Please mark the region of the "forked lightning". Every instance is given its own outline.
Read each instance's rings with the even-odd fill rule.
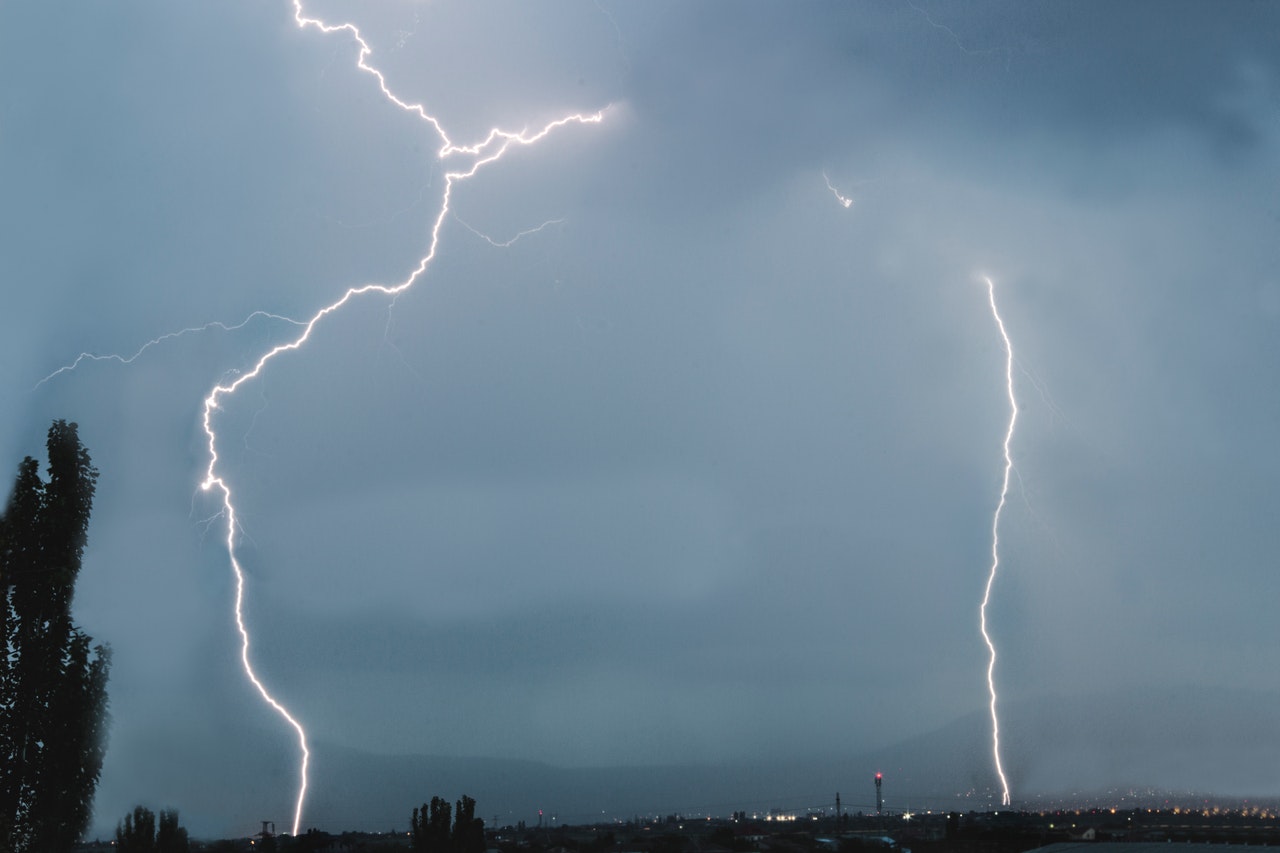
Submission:
[[[454,183],[471,177],[482,167],[497,160],[513,145],[530,145],[542,139],[554,130],[572,123],[599,123],[603,118],[603,113],[569,115],[551,122],[535,133],[504,131],[494,127],[479,143],[468,146],[454,145],[438,119],[428,113],[423,105],[404,101],[390,90],[383,72],[368,63],[373,50],[353,23],[331,24],[305,14],[300,0],[293,0],[294,18],[300,28],[314,28],[325,34],[348,33],[359,48],[356,68],[375,77],[382,95],[394,105],[417,116],[432,127],[442,141],[436,156],[442,160],[467,155],[472,160],[462,168],[446,171],[441,205],[431,229],[427,251],[404,280],[394,285],[366,284],[348,289],[343,295],[314,314],[294,340],[275,346],[261,356],[251,370],[238,376],[233,382],[216,385],[205,399],[202,423],[208,440],[209,461],[202,489],[221,491],[227,532],[226,543],[236,582],[234,606],[235,621],[241,638],[241,659],[246,675],[266,703],[284,718],[297,734],[301,753],[298,790],[292,832],[297,835],[306,798],[310,754],[304,727],[266,688],[254,670],[250,659],[250,636],[243,617],[244,573],[236,554],[236,518],[231,488],[218,471],[217,435],[213,425],[213,415],[223,399],[232,396],[239,387],[257,377],[274,358],[283,353],[301,348],[308,340],[317,324],[325,317],[341,308],[354,298],[371,292],[394,297],[411,287],[424,273],[436,255],[441,227],[448,213]]]
[[[221,516],[225,523],[225,542],[235,580],[234,619],[240,639],[240,658],[247,678],[268,706],[281,716],[297,735],[301,756],[291,834],[298,835],[307,794],[310,754],[305,726],[269,691],[255,670],[251,658],[251,637],[244,616],[245,574],[237,552],[237,514],[231,486],[220,470],[215,415],[242,386],[258,377],[275,357],[304,347],[319,322],[354,299],[367,294],[380,294],[393,299],[420,280],[436,255],[441,227],[449,213],[451,196],[455,183],[474,176],[480,169],[502,157],[513,146],[528,146],[543,139],[555,130],[571,124],[594,124],[603,121],[603,111],[587,114],[571,114],[547,123],[540,130],[514,132],[493,128],[473,145],[455,145],[440,122],[421,104],[407,102],[392,92],[383,73],[368,62],[374,51],[353,23],[330,24],[305,14],[301,0],[292,0],[294,19],[299,29],[313,28],[324,34],[346,33],[359,49],[355,68],[374,77],[384,98],[401,109],[417,116],[432,129],[441,142],[434,155],[443,162],[458,162],[457,167],[446,169],[440,207],[431,225],[425,253],[405,278],[397,284],[365,284],[351,288],[303,322],[256,311],[237,326],[214,323],[166,334],[151,340],[131,356],[101,356],[83,353],[74,361],[42,379],[37,387],[88,360],[113,360],[128,364],[149,348],[177,336],[212,328],[237,329],[258,316],[291,323],[301,328],[297,336],[264,352],[247,372],[237,374],[234,380],[217,383],[204,398],[201,423],[207,440],[209,459],[200,488],[221,494]],[[517,236],[502,246],[550,225],[550,221]]]

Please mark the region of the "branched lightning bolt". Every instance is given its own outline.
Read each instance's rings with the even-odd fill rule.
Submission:
[[[1014,359],[1011,341],[997,307],[992,278],[984,277],[987,286],[991,310],[1006,351],[1006,387],[1010,408],[1010,416],[1003,444],[1004,466],[1003,479],[998,503],[993,516],[992,527],[992,561],[979,611],[981,634],[989,652],[989,659],[986,676],[990,700],[994,765],[1002,787],[1002,805],[1009,805],[1011,801],[1009,786],[1002,766],[999,736],[999,720],[997,710],[997,695],[994,676],[997,655],[995,645],[988,631],[987,620],[987,610],[999,564],[999,524],[1009,490],[1013,466],[1010,448],[1019,411],[1015,394],[1013,377]]]
[[[550,122],[535,132],[513,132],[492,128],[480,142],[467,146],[453,144],[439,120],[428,113],[423,105],[403,100],[391,91],[382,72],[368,62],[373,50],[353,23],[331,24],[305,14],[300,0],[293,0],[294,20],[300,29],[314,28],[325,34],[347,33],[359,47],[356,68],[373,76],[385,98],[402,110],[414,114],[431,126],[442,142],[435,155],[443,161],[456,156],[471,156],[470,164],[446,172],[440,209],[431,227],[428,249],[405,279],[394,285],[368,284],[350,288],[336,300],[321,309],[302,325],[302,331],[295,339],[272,347],[247,371],[232,381],[215,385],[204,400],[202,425],[207,438],[209,461],[201,487],[206,491],[217,490],[222,496],[222,515],[226,524],[225,541],[235,579],[234,617],[241,641],[241,661],[247,677],[264,701],[287,722],[297,735],[301,756],[298,787],[292,833],[297,836],[306,799],[310,753],[304,726],[271,694],[255,671],[250,657],[251,639],[244,617],[245,574],[237,554],[237,521],[232,489],[218,470],[218,438],[213,424],[215,411],[243,385],[259,376],[275,357],[302,348],[320,321],[357,297],[376,292],[394,298],[412,286],[423,275],[436,255],[441,227],[448,213],[454,183],[472,177],[480,168],[499,159],[513,145],[532,145],[553,131],[570,124],[599,123],[604,113],[569,115]]]
[[[63,373],[74,371],[83,361],[115,361],[126,365],[133,362],[149,349],[164,342],[186,335],[216,328],[225,331],[235,331],[241,329],[254,319],[260,317],[283,321],[298,326],[305,326],[304,322],[263,311],[254,311],[239,323],[230,325],[217,321],[210,322],[200,326],[186,328],[161,335],[144,343],[139,349],[129,356],[114,354],[101,355],[85,352],[80,353],[72,362],[57,369],[40,380],[32,389],[34,391]]]
[[[558,219],[548,220],[535,227],[521,231],[506,241],[498,241],[475,228],[454,214],[454,219],[466,229],[495,248],[509,248],[522,238],[539,232],[550,226],[563,223],[565,219]]]

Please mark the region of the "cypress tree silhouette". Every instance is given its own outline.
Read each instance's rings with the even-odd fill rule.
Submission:
[[[37,460],[28,457],[20,464],[16,484],[0,522],[0,629],[5,651],[0,656],[0,851],[64,853],[78,842],[91,816],[93,799],[105,751],[109,649],[102,644],[90,649],[92,639],[74,625],[70,613],[75,581],[79,573],[98,473],[79,439],[77,424],[55,420],[48,433],[48,483],[40,478]]]

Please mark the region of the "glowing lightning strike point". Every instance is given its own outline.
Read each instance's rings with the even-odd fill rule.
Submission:
[[[998,533],[1000,517],[1006,502],[1013,466],[1010,448],[1019,411],[1014,391],[1013,372],[1014,360],[1012,344],[996,305],[993,280],[985,276],[991,309],[1006,351],[1006,386],[1010,407],[1010,417],[1003,443],[1003,451],[1005,463],[1002,486],[998,503],[994,513],[992,525],[992,561],[980,608],[980,631],[989,652],[989,660],[986,676],[990,699],[994,765],[1002,787],[1002,805],[1010,805],[1011,800],[1009,786],[1001,763],[999,735],[999,721],[997,711],[997,695],[994,678],[996,659],[996,648],[988,632],[986,613],[999,564],[999,542]]]
[[[310,754],[304,727],[268,690],[252,666],[250,655],[251,639],[244,619],[245,575],[236,552],[237,517],[230,486],[218,472],[217,436],[212,418],[222,399],[232,397],[241,386],[259,376],[274,357],[303,347],[320,321],[356,297],[373,292],[393,298],[410,288],[425,272],[436,255],[441,227],[448,213],[454,183],[472,177],[482,167],[499,159],[513,145],[532,145],[556,129],[571,124],[600,123],[604,112],[571,115],[549,122],[537,133],[490,130],[479,143],[462,147],[451,142],[438,119],[428,114],[422,105],[405,102],[391,91],[382,72],[367,62],[373,50],[353,23],[332,24],[304,15],[301,0],[292,0],[294,19],[299,28],[313,27],[326,34],[348,33],[359,47],[356,68],[374,76],[383,95],[394,105],[416,115],[432,127],[442,141],[436,156],[442,160],[458,155],[470,155],[473,159],[468,167],[446,172],[440,210],[432,224],[427,252],[403,281],[394,285],[366,284],[346,290],[338,299],[316,312],[303,326],[300,336],[270,349],[259,358],[252,369],[229,382],[215,385],[204,400],[202,423],[208,442],[209,461],[202,489],[221,491],[226,530],[226,545],[235,579],[234,617],[241,640],[241,661],[247,677],[264,701],[296,731],[302,756],[292,833],[297,836],[307,791]]]
[[[828,189],[834,196],[839,203],[846,209],[850,208],[853,203],[853,199],[842,195],[838,190],[831,182],[827,174],[823,171],[823,177]]]

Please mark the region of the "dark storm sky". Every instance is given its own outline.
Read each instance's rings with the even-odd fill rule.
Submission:
[[[568,126],[457,185],[427,276],[396,300],[370,295],[319,325],[306,349],[276,360],[217,414],[225,474],[237,492],[255,659],[263,676],[319,742],[389,752],[532,758],[570,765],[732,760],[850,750],[914,736],[984,707],[986,660],[975,617],[988,562],[1006,419],[1001,345],[980,276],[990,275],[1017,355],[1016,391],[1023,406],[991,615],[1008,701],[1029,700],[1069,685],[1275,689],[1280,508],[1280,9],[1268,2],[330,3],[307,7],[332,21],[353,20],[403,98],[422,102],[458,143],[608,107],[599,126]],[[130,362],[90,361],[33,388],[82,352],[127,356],[162,334],[257,312],[305,320],[352,285],[400,282],[424,253],[445,184],[432,129],[391,106],[355,68],[350,37],[298,30],[288,3],[9,3],[0,8],[0,461],[38,453],[53,417],[75,420],[102,475],[75,611],[85,629],[114,646],[112,743],[98,798],[102,826],[136,802],[171,803],[216,834],[253,828],[261,807],[201,815],[201,791],[279,778],[279,803],[292,803],[295,756],[289,734],[244,682],[231,617],[232,582],[216,505],[198,486],[208,461],[199,426],[202,398],[297,330],[265,316],[167,339]],[[1054,768],[1014,755],[1025,783],[1051,785]],[[245,753],[245,733],[279,732],[279,752]],[[182,790],[165,789],[174,765],[192,768]]]

